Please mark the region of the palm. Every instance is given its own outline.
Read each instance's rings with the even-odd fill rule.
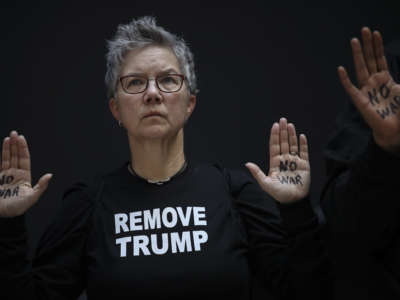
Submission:
[[[344,67],[338,67],[339,76],[344,87],[365,120],[372,130],[375,142],[384,149],[391,151],[398,151],[400,148],[400,85],[394,81],[389,72],[383,48],[383,42],[380,34],[376,30],[372,35],[369,28],[363,28],[362,33],[364,50],[357,39],[352,39],[351,43],[357,78],[360,88],[355,87],[351,82]]]
[[[5,139],[3,143],[2,160],[0,175],[0,216],[5,217],[11,217],[21,215],[37,201],[46,188],[52,174],[47,174],[42,177],[33,189],[31,185],[31,178],[30,159],[28,147],[25,138],[21,136],[18,136],[16,132],[12,132],[10,137]]]
[[[290,203],[300,200],[308,195],[311,178],[310,175],[310,167],[308,157],[308,150],[306,137],[303,135],[300,136],[300,152],[297,141],[297,137],[295,128],[293,124],[287,125],[286,119],[282,118],[279,124],[274,124],[271,130],[270,141],[270,169],[267,177],[256,164],[250,163],[246,165],[260,185],[262,189],[268,193],[281,203]]]
[[[367,103],[365,109],[370,117],[371,126],[374,130],[374,134],[378,137],[389,139],[396,138],[400,139],[399,133],[400,119],[400,85],[395,83],[388,71],[382,71],[371,76],[371,83],[368,83],[361,88],[361,93],[364,99],[360,99],[363,103]]]
[[[266,179],[272,183],[270,193],[273,195],[284,195],[288,199],[284,202],[291,202],[305,197],[308,193],[308,187],[310,183],[310,170],[308,161],[301,158],[296,155],[292,155],[276,155],[273,159],[278,166],[270,170],[268,176]],[[290,168],[290,165],[296,166],[293,172]],[[283,166],[280,165],[282,161]],[[284,164],[288,162],[287,166]]]

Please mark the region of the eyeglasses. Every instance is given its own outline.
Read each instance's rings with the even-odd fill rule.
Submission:
[[[135,94],[144,92],[148,87],[149,82],[149,78],[142,76],[130,75],[120,77],[120,81],[122,88],[126,93],[131,94]],[[165,75],[158,76],[154,79],[159,90],[163,92],[170,93],[179,91],[182,87],[185,76],[180,74],[169,74]]]

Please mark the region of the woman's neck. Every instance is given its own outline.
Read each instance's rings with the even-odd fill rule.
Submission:
[[[183,129],[177,135],[167,140],[143,140],[139,141],[130,136],[129,141],[131,152],[131,167],[137,175],[151,181],[162,181],[172,176],[178,172],[185,162],[183,138]]]

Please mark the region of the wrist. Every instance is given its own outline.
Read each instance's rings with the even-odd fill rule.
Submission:
[[[288,204],[279,203],[278,205],[283,226],[291,232],[293,233],[301,230],[303,226],[311,221],[316,221],[316,216],[313,209],[309,198],[307,197],[297,202]]]
[[[398,143],[392,141],[393,139],[394,138],[388,139],[390,138],[380,138],[374,133],[373,132],[373,137],[375,144],[379,147],[384,151],[396,156],[400,157],[400,141],[396,142]],[[388,142],[389,139],[392,142]]]

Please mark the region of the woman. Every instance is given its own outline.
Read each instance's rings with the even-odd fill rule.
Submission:
[[[0,200],[1,279],[8,284],[2,288],[14,299],[74,299],[86,288],[89,299],[127,298],[148,299],[193,299],[209,297],[223,299],[251,299],[251,272],[279,295],[292,299],[314,293],[320,286],[317,274],[326,268],[326,260],[317,238],[318,225],[307,198],[310,184],[310,172],[306,137],[302,134],[298,140],[294,126],[283,118],[272,126],[270,140],[270,169],[268,177],[253,163],[246,164],[255,180],[245,170],[226,170],[218,164],[197,164],[186,160],[183,147],[184,125],[195,108],[197,91],[194,70],[193,56],[183,40],[157,26],[153,18],[145,17],[119,27],[115,37],[109,43],[106,80],[111,111],[118,124],[126,129],[131,152],[131,161],[109,174],[102,176],[90,183],[78,183],[65,193],[60,211],[52,225],[42,239],[31,266],[23,260],[26,249],[24,236],[23,215],[41,196],[53,175],[45,174],[35,187],[31,187],[29,152],[25,138],[14,131],[4,140],[1,172],[3,196]],[[311,291],[308,287],[315,283],[319,285]]]

